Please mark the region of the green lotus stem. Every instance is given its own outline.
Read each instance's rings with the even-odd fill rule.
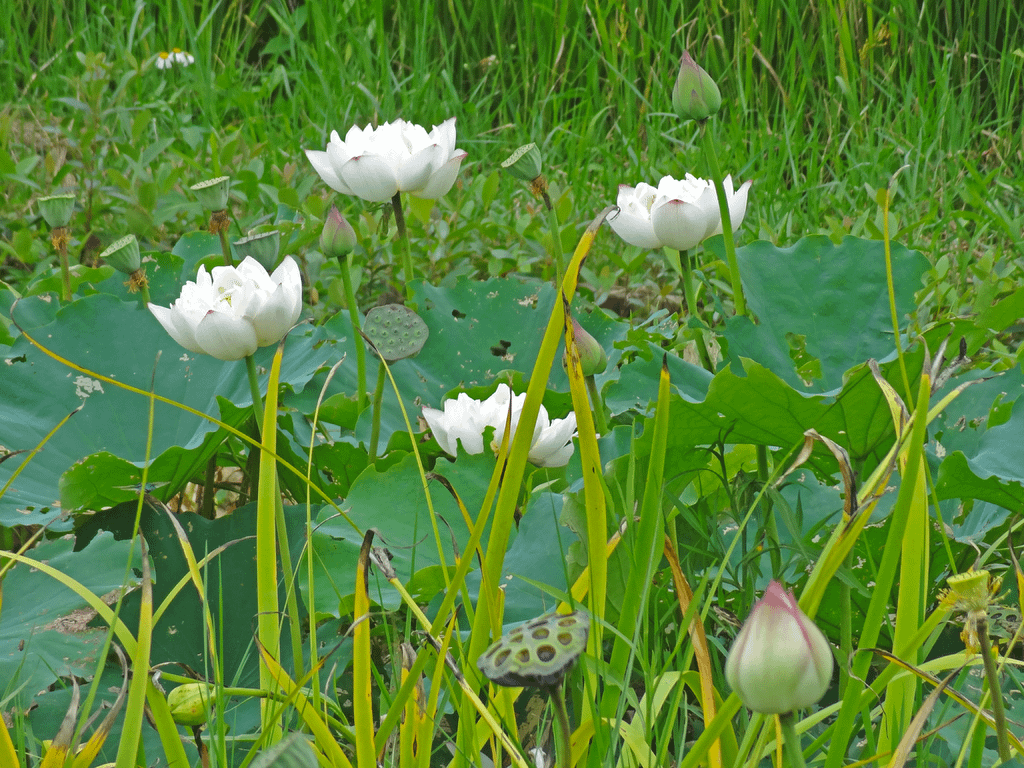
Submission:
[[[63,291],[63,300],[67,302],[71,302],[72,292],[70,278],[70,271],[67,247],[66,241],[68,237],[66,227],[61,227],[57,229],[64,230],[64,237],[58,237],[56,229],[54,231],[54,241],[57,251],[61,268]]]
[[[549,696],[555,713],[555,739],[557,746],[557,754],[556,761],[559,768],[571,768],[571,730],[565,701],[564,680],[557,684],[548,687]]]
[[[219,230],[219,237],[222,249],[225,266],[233,266],[233,261],[230,248],[227,237],[227,230],[226,227]]]
[[[977,634],[989,689],[992,710],[997,736],[1000,760],[1004,762],[1009,761],[1011,757],[1007,733],[1007,726],[1004,705],[998,673],[992,652],[991,641],[989,636],[987,615],[983,614],[977,621]]]
[[[766,493],[762,498],[761,504],[764,511],[765,529],[767,537],[771,545],[769,551],[772,562],[773,574],[777,577],[782,576],[781,547],[777,523],[772,512],[772,504]],[[768,462],[767,445],[756,445],[757,475],[762,486],[767,484],[770,475]]]
[[[723,184],[723,178],[714,142],[705,122],[701,126],[701,135],[711,174],[715,187],[721,215],[724,241],[733,292],[735,313],[738,317],[747,315],[745,300],[742,287],[728,205]]]
[[[375,463],[377,456],[380,431],[381,416],[384,382],[386,375],[386,369],[383,360],[379,363],[378,378],[374,393],[372,407],[373,407],[371,437],[369,451],[369,462],[371,466]]]
[[[564,260],[558,218],[546,189],[542,189],[542,198],[544,201],[547,214],[549,228],[550,228],[553,240],[553,258],[556,271],[556,287],[561,285],[562,281],[564,268],[563,266]]]
[[[349,268],[347,255],[339,259],[341,267],[341,272],[353,333],[356,350],[357,374],[357,414],[363,410],[366,404],[367,395],[366,390],[366,357],[364,341],[360,332],[360,325],[359,314]]]
[[[200,514],[203,518],[211,520],[215,519],[215,491],[214,486],[217,463],[215,453],[207,462],[204,484],[204,489],[201,509]]]
[[[689,315],[697,319],[704,325],[703,319],[700,315],[692,273],[692,265],[689,251],[682,250],[678,252],[678,267],[683,287],[686,306]],[[715,369],[702,330],[697,337],[698,352],[703,366],[711,373],[715,373]]]
[[[257,432],[260,433],[263,417],[263,411],[262,396],[260,390],[258,379],[258,375],[253,355],[247,355],[245,358],[248,381],[251,393],[253,410],[256,418]]]
[[[585,379],[590,396],[596,431],[599,435],[603,436],[608,433],[608,428],[605,413],[605,408],[597,388],[594,376],[586,376]]]
[[[413,278],[413,265],[411,255],[411,248],[408,236],[399,192],[396,192],[392,199],[392,204],[401,248],[405,281],[405,289],[407,301],[411,301],[412,297],[411,283]]]
[[[806,765],[800,744],[800,740],[795,727],[795,716],[793,712],[789,712],[784,714],[779,715],[784,742],[784,746],[791,768],[806,768]]]

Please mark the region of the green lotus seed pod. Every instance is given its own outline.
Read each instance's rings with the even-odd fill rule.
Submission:
[[[214,212],[226,209],[230,188],[230,176],[223,176],[200,182],[191,187],[197,198],[206,210]]]
[[[178,725],[197,726],[205,724],[208,718],[210,704],[212,697],[212,687],[206,683],[197,682],[183,684],[172,690],[168,695],[167,699],[172,718]]]
[[[540,617],[512,630],[491,646],[478,658],[477,665],[486,676],[498,685],[519,687],[556,685],[562,680],[572,664],[585,649],[589,633],[589,616],[578,611],[568,614],[551,613]]]
[[[389,363],[415,355],[422,349],[430,332],[423,320],[413,311],[402,305],[390,304],[373,308],[367,313],[363,326],[363,331],[380,352],[384,359]]]

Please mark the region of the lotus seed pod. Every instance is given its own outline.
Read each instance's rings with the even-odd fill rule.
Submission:
[[[167,699],[172,718],[178,725],[193,726],[203,725],[207,722],[212,694],[212,689],[209,684],[197,682],[183,684],[172,690],[168,695]]]
[[[589,616],[578,611],[568,614],[551,613],[540,617],[512,630],[487,649],[477,660],[478,668],[497,685],[518,687],[531,686],[552,686],[560,683],[573,663],[585,649],[589,633]]]
[[[398,304],[390,304],[373,308],[367,313],[363,326],[363,331],[388,363],[416,355],[422,348],[430,333],[423,320],[409,308]]]

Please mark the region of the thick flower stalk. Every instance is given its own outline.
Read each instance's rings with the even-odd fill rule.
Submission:
[[[821,631],[800,609],[793,594],[776,581],[772,581],[761,600],[756,603],[736,638],[726,661],[726,679],[747,707],[756,712],[771,714],[785,713],[812,705],[822,698],[830,683],[834,664],[831,646]]]
[[[713,182],[687,174],[685,178],[677,180],[671,176],[663,177],[656,188],[642,182],[635,187],[623,184],[619,188],[617,202],[620,211],[608,219],[612,228],[626,243],[649,249],[667,247],[682,251],[689,250],[713,235],[723,234],[723,223]],[[745,216],[751,181],[744,182],[738,189],[734,189],[731,176],[726,176],[724,184],[731,223],[734,229],[739,227]]]
[[[333,130],[325,151],[306,150],[306,154],[314,168],[328,186],[344,194],[356,196],[370,202],[386,202],[400,192],[407,192],[418,197],[432,199],[440,198],[451,189],[467,152],[456,149],[456,121],[454,117],[427,132],[422,126],[399,119],[374,128],[368,124],[364,129],[353,125],[343,139]]]
[[[222,360],[239,360],[253,354],[258,347],[276,344],[298,320],[302,307],[302,288],[299,267],[291,257],[287,257],[271,275],[254,259],[248,257],[237,267],[218,266],[209,273],[201,266],[195,282],[187,282],[178,298],[169,308],[148,304],[149,309],[176,342],[190,351],[210,355]]]
[[[443,450],[451,456],[457,456],[459,442],[467,454],[479,454],[484,452],[484,431],[491,426],[495,431],[490,447],[496,453],[504,437],[507,418],[511,407],[512,438],[515,433],[525,400],[525,394],[514,395],[507,384],[501,384],[492,396],[481,402],[462,393],[454,400],[445,401],[443,410],[423,407],[423,415],[435,439]],[[540,467],[557,467],[566,465],[574,452],[572,439],[576,431],[576,418],[574,412],[562,419],[550,420],[545,408],[541,405],[528,457],[529,461]]]

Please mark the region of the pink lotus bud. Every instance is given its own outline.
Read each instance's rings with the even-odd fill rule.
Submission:
[[[726,677],[729,684],[747,707],[756,712],[768,714],[785,713],[809,706],[820,700],[830,685],[834,662],[831,646],[821,631],[800,609],[791,591],[786,591],[778,581],[771,581],[763,598],[755,604],[729,652],[726,664]]]

